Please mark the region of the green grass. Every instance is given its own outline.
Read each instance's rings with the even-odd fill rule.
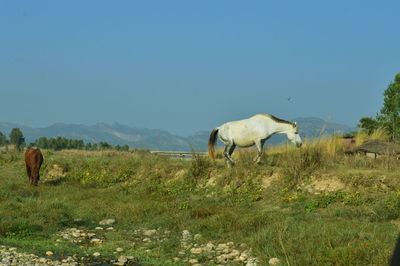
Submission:
[[[49,180],[36,187],[29,186],[25,173],[22,154],[0,154],[0,243],[17,247],[25,251],[43,255],[48,249],[60,256],[64,254],[91,254],[97,250],[106,258],[116,258],[115,248],[122,247],[125,255],[132,255],[143,265],[185,265],[169,262],[180,250],[179,240],[183,230],[201,234],[204,241],[245,243],[260,261],[260,265],[266,265],[270,258],[277,257],[286,265],[386,265],[399,232],[400,206],[399,162],[385,158],[374,160],[358,156],[348,157],[340,153],[328,154],[320,147],[311,145],[301,150],[286,149],[279,153],[266,155],[261,165],[254,165],[251,160],[254,153],[246,151],[237,154],[237,167],[227,169],[222,160],[212,161],[200,158],[190,161],[171,159],[140,152],[44,152],[45,162],[41,170],[42,181],[49,177],[47,172],[56,164],[66,171],[66,175],[56,180]],[[114,218],[116,231],[102,232],[106,240],[100,247],[88,246],[82,248],[75,244],[67,242],[55,242],[59,237],[57,233],[71,227],[95,228],[101,219]],[[163,243],[153,247],[151,254],[131,244],[136,240],[128,233],[138,228],[153,229],[158,228],[171,231],[170,237]],[[346,190],[316,194],[308,193],[306,187],[312,181],[328,175],[346,184]],[[262,187],[262,180],[276,173],[280,177],[267,188]],[[215,180],[215,186],[206,185],[210,178]]]

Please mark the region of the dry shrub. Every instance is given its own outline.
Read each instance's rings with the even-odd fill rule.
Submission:
[[[358,131],[355,137],[356,137],[356,146],[360,145],[366,141],[368,140],[377,139],[388,141],[390,137],[387,134],[384,129],[385,128],[380,127],[372,132],[373,133],[369,134],[365,131]]]
[[[288,183],[293,186],[297,185],[312,175],[317,170],[330,166],[341,157],[340,156],[344,150],[344,144],[340,137],[334,135],[329,137],[322,137],[312,140],[306,140],[301,148],[297,148],[291,144],[270,149],[269,154],[279,153],[281,154],[278,158],[278,165],[281,166],[283,175]]]
[[[325,157],[321,148],[321,146],[315,145],[307,145],[298,150],[293,149],[289,149],[281,158],[281,163],[283,175],[286,180],[286,182],[292,186],[294,186],[302,182],[306,178],[307,178],[315,171],[323,166]]]

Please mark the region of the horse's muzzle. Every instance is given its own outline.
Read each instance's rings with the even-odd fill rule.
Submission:
[[[296,145],[299,149],[302,145],[302,143],[297,143]]]

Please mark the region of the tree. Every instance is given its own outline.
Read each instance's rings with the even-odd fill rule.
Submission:
[[[359,127],[364,129],[370,134],[375,130],[379,128],[383,128],[391,137],[392,140],[396,140],[400,138],[400,72],[395,77],[394,81],[390,83],[388,87],[384,92],[384,103],[381,109],[379,114],[377,114],[376,119],[369,117],[364,117],[360,119]]]
[[[367,133],[370,134],[375,130],[379,128],[379,123],[377,120],[370,117],[364,117],[360,119],[360,124],[358,124],[358,127],[363,129],[366,130]]]
[[[112,147],[110,144],[104,141],[102,141],[98,144],[100,145],[100,149],[103,150],[107,149],[111,149]]]
[[[0,146],[3,146],[7,144],[7,139],[5,135],[1,132],[0,133]]]
[[[25,139],[22,132],[19,128],[13,128],[9,135],[10,139],[10,143],[16,146],[14,147],[19,151],[21,151],[22,148],[25,144]]]
[[[379,122],[391,136],[392,140],[398,139],[400,136],[400,76],[400,72],[395,77],[394,81],[390,83],[388,87],[384,93],[384,105],[380,111],[380,115],[377,116],[377,119]]]
[[[122,151],[129,151],[129,146],[127,145],[123,145],[121,148]]]

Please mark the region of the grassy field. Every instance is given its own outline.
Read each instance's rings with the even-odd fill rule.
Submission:
[[[282,265],[386,265],[389,259],[399,232],[400,220],[400,162],[393,158],[383,157],[372,159],[359,155],[352,156],[344,155],[339,139],[333,138],[305,144],[300,150],[290,146],[283,146],[267,152],[261,165],[256,165],[251,161],[255,150],[241,150],[233,155],[238,165],[233,168],[226,168],[221,158],[214,161],[202,158],[191,160],[172,159],[143,152],[122,152],[44,151],[45,162],[41,170],[42,181],[37,188],[29,186],[24,167],[23,155],[10,152],[0,154],[0,244],[17,247],[21,250],[43,255],[50,250],[58,257],[75,254],[86,255],[99,252],[104,260],[115,258],[122,254],[134,257],[135,262],[142,265],[187,265],[185,258],[196,258],[199,263],[218,264],[205,254],[193,254],[182,247],[182,232],[187,229],[192,235],[199,234],[195,247],[210,243],[232,243],[239,251],[248,250],[258,261],[258,265],[267,265],[270,258],[278,258]],[[61,238],[59,233],[70,228],[79,228],[90,231],[99,226],[99,221],[108,218],[115,219],[114,230],[104,230],[97,235],[104,240],[101,244],[75,243]],[[144,245],[134,232],[153,229],[163,233],[162,240]],[[116,248],[124,249],[122,253],[115,253]],[[238,261],[232,265],[241,265]]]

